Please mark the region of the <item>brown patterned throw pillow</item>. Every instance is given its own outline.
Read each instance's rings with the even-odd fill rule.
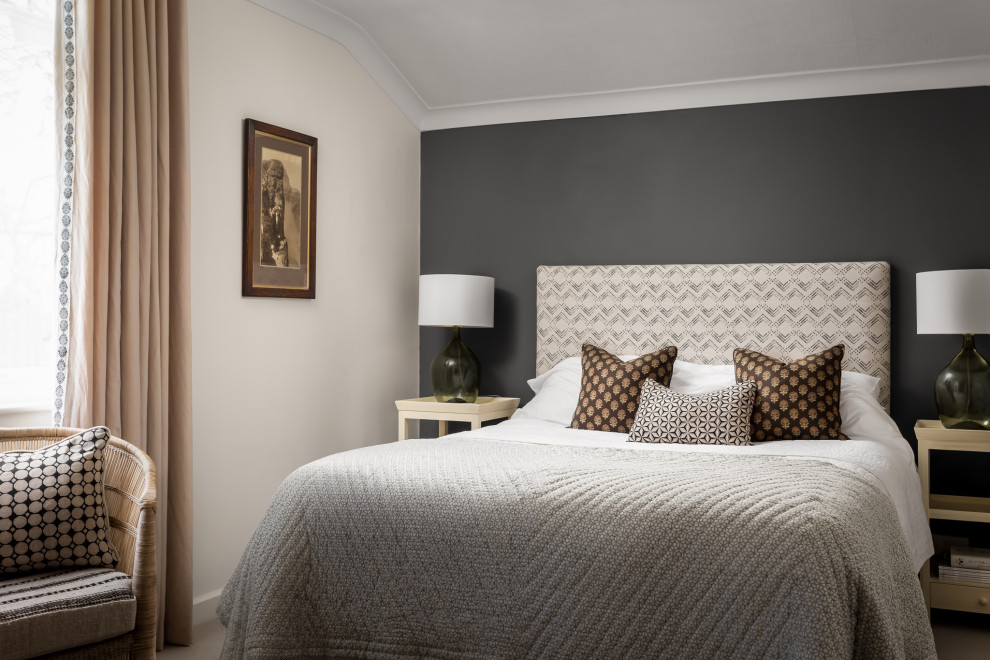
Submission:
[[[641,385],[645,379],[650,378],[665,386],[669,386],[677,351],[676,346],[670,346],[626,362],[605,350],[587,343],[582,346],[582,381],[578,404],[571,423],[572,428],[626,433],[630,430],[637,410]]]
[[[840,344],[824,351],[787,363],[749,349],[736,349],[733,354],[736,382],[755,381],[757,385],[757,395],[752,416],[752,437],[753,441],[800,439],[847,439],[841,432],[840,401],[841,379],[841,364],[844,353],[844,345]]]

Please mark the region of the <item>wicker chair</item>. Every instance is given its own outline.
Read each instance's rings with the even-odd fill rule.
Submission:
[[[146,452],[118,438],[112,436],[104,452],[104,494],[110,521],[110,538],[121,558],[116,570],[132,575],[132,586],[136,601],[136,620],[134,630],[118,637],[45,656],[46,660],[133,659],[153,659],[155,655],[157,624],[157,567],[155,522],[157,502],[156,495],[156,468]],[[62,428],[18,428],[0,430],[0,451],[41,448],[77,433],[80,429]]]

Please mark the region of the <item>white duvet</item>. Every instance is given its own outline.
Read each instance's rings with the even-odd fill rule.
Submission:
[[[857,392],[843,392],[842,406],[843,430],[849,440],[797,440],[756,443],[749,446],[628,443],[628,434],[571,429],[562,426],[559,422],[527,416],[523,407],[515,417],[500,424],[458,434],[463,437],[480,437],[518,442],[604,447],[633,451],[712,452],[732,454],[759,454],[791,457],[797,460],[818,460],[828,462],[862,476],[873,483],[888,495],[895,507],[916,569],[920,571],[923,564],[934,552],[930,530],[921,499],[920,483],[911,447],[900,434],[896,425],[870,395]]]

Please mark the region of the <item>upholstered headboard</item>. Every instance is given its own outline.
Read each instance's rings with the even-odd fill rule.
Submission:
[[[541,374],[566,357],[580,354],[582,342],[589,341],[617,354],[641,354],[672,343],[679,348],[678,359],[707,364],[731,364],[733,349],[745,346],[784,359],[797,358],[842,342],[846,346],[843,368],[880,377],[879,401],[889,409],[890,381],[890,266],[884,262],[850,262],[846,263],[603,266],[540,266],[537,275],[537,374]]]

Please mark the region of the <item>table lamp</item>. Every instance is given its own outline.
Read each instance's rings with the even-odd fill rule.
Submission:
[[[452,327],[452,336],[448,344],[431,362],[431,377],[435,400],[440,402],[471,403],[477,399],[480,376],[480,365],[476,357],[460,339],[460,329],[467,327],[485,328],[493,327],[494,289],[494,278],[485,276],[445,274],[420,275],[419,292],[419,326]]]
[[[963,348],[938,375],[935,385],[936,404],[940,420],[945,428],[990,430],[990,366],[975,347],[974,334],[990,334],[990,269],[970,269],[925,272],[917,273],[917,325],[919,334],[963,334]]]

